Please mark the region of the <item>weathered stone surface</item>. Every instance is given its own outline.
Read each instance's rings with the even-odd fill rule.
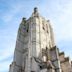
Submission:
[[[71,71],[71,66],[69,62],[69,59],[64,57],[64,53],[59,53],[59,51],[55,44],[54,39],[53,29],[52,28],[50,24],[50,21],[45,19],[44,17],[40,16],[39,12],[38,14],[38,9],[36,8],[34,8],[34,12],[33,12],[31,17],[27,20],[26,18],[23,18],[18,30],[17,40],[16,41],[16,45],[14,53],[14,58],[12,64],[10,66],[9,72],[63,72],[61,71],[66,72],[71,72],[70,69]]]

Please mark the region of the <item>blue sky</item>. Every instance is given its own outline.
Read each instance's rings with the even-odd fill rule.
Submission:
[[[72,51],[72,0],[6,0],[8,1],[4,0],[0,0],[0,72],[8,72],[10,63],[12,62],[13,58],[13,54],[15,46],[17,33],[18,28],[22,18],[23,17],[29,18],[31,15],[33,11],[34,6],[35,7],[38,7],[40,14],[47,19],[49,19],[53,28],[54,32],[54,35],[56,44],[60,50],[60,52],[63,51],[65,52],[66,56],[70,56],[71,61],[72,59],[72,55],[71,57]]]

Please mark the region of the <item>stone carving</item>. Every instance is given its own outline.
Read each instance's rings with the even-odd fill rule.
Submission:
[[[48,48],[46,46],[46,49],[42,49],[42,55],[46,56],[46,61],[45,62],[42,60],[38,58],[34,57],[35,60],[38,64],[40,68],[41,69],[48,68],[46,69],[53,68],[53,66],[50,60],[48,59],[50,59],[48,54],[49,54]]]
[[[46,70],[51,69],[53,68],[54,70],[54,67],[50,60],[49,60],[46,62],[45,62],[38,58],[34,57],[35,61],[37,62],[40,69],[42,70],[43,69],[48,69]]]

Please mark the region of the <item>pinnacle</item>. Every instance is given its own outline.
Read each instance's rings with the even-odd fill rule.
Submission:
[[[38,8],[36,6],[34,9],[34,13],[38,13]]]

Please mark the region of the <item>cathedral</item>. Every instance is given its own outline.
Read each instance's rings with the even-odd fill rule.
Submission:
[[[56,43],[55,45],[53,30],[49,20],[47,20],[39,14],[37,7],[35,7],[33,12],[31,16],[32,17],[27,18],[29,19],[24,18],[23,17],[19,27],[17,37],[16,44],[14,52],[14,56],[13,61],[10,65],[9,72],[72,72],[72,62],[70,62],[69,57],[65,57],[65,56],[64,52],[59,52],[59,48],[57,48]]]

